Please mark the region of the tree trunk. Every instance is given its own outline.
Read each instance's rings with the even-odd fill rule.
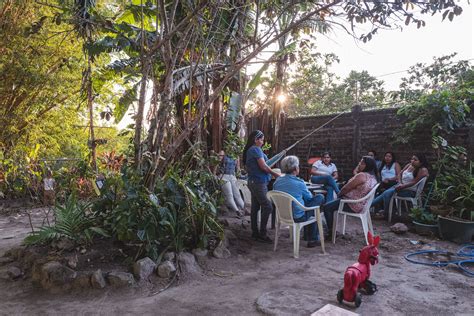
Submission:
[[[148,61],[143,61],[146,63],[142,67],[142,77],[140,85],[140,92],[137,112],[135,116],[135,125],[134,148],[134,162],[137,170],[140,170],[141,166],[141,157],[142,153],[141,138],[143,123],[144,110],[146,98],[147,82],[148,79],[149,65]]]
[[[89,112],[89,116],[90,124],[89,122],[90,138],[91,160],[91,166],[94,171],[97,172],[97,167],[96,146],[97,146],[95,138],[94,127],[94,121],[93,102],[94,96],[93,98],[91,71],[91,58],[92,57],[88,56],[87,81],[87,105]]]

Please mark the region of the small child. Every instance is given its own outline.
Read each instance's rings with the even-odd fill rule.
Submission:
[[[48,168],[46,172],[46,176],[43,181],[44,181],[44,196],[43,203],[46,205],[50,206],[55,204],[55,190],[54,192],[55,186],[55,181],[52,176],[52,171]]]

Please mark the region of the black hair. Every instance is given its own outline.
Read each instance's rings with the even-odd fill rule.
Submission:
[[[394,153],[390,151],[386,151],[388,152],[385,152],[383,157],[382,160],[379,170],[380,173],[384,167],[385,166],[387,166],[388,169],[391,169],[393,165],[396,161],[396,157]],[[387,165],[385,161],[385,157],[388,153],[389,154],[392,156],[392,160],[390,164]]]
[[[323,152],[321,157],[322,159],[325,155],[329,155],[327,156],[331,157],[331,153],[329,151],[324,151],[326,152]]]
[[[427,162],[426,156],[422,153],[416,153],[412,156],[416,156],[420,162],[420,166],[419,167],[414,169],[413,174],[414,177],[416,178],[417,175],[419,170],[424,167],[428,169],[429,171],[430,165],[428,161]]]
[[[365,172],[375,176],[376,174],[376,169],[377,171],[375,159],[369,156],[363,156],[362,159],[366,165],[363,171],[361,172]]]
[[[369,150],[368,153],[372,152],[374,155],[375,158],[377,154],[375,150]]]
[[[247,139],[247,142],[244,148],[242,158],[243,165],[246,165],[246,155],[248,150],[251,146],[255,145],[255,140],[256,140],[263,137],[265,135],[260,130],[256,130],[249,134],[249,135]]]

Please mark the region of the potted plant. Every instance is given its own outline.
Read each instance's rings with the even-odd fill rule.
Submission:
[[[433,199],[438,203],[451,210],[444,216],[438,216],[440,236],[444,239],[450,240],[461,243],[471,242],[474,234],[474,164],[472,161],[467,164],[465,149],[461,147],[453,146],[445,146],[442,157],[439,164],[441,172],[439,172],[434,182],[434,186]]]
[[[423,208],[419,207],[413,207],[411,210],[409,215],[412,221],[415,226],[415,230],[417,234],[424,235],[438,235],[438,224],[437,215],[433,215],[432,213],[428,212]]]

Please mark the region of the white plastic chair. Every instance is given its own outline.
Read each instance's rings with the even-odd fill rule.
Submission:
[[[423,178],[416,183],[416,184],[409,188],[405,189],[406,190],[416,188],[415,197],[405,197],[399,196],[396,192],[392,197],[390,201],[389,208],[388,221],[391,222],[393,206],[394,200],[397,205],[398,216],[401,216],[402,206],[401,204],[403,201],[407,210],[408,208],[407,202],[412,202],[413,207],[422,206],[422,201],[421,196],[426,182],[428,177],[423,177]]]
[[[339,215],[343,215],[343,225],[342,234],[345,235],[346,221],[347,216],[357,217],[361,220],[365,239],[367,244],[369,244],[367,237],[368,230],[374,235],[373,227],[371,219],[369,210],[375,195],[375,193],[379,185],[378,183],[366,196],[357,200],[353,200],[341,199],[338,210],[334,213],[332,241],[335,245],[338,220]],[[357,203],[367,201],[363,209],[360,213],[345,212],[343,209],[345,204],[352,204]]]
[[[267,193],[267,197],[275,204],[276,214],[276,224],[274,244],[274,251],[276,251],[278,243],[278,236],[281,224],[290,226],[290,235],[293,240],[293,252],[294,258],[299,258],[300,233],[301,228],[310,224],[317,222],[320,238],[322,252],[325,253],[324,239],[323,228],[321,219],[320,206],[306,207],[296,200],[294,197],[287,193],[274,190]],[[308,220],[304,222],[296,223],[294,222],[292,208],[292,201],[298,206],[305,211],[310,211],[314,210],[316,218],[312,217]]]
[[[237,182],[237,186],[243,197],[244,202],[246,206],[250,206],[251,204],[251,194],[247,184],[247,180],[238,179]]]

